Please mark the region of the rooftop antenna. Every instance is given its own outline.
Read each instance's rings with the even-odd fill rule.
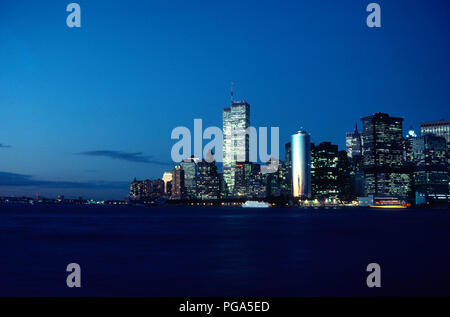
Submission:
[[[231,82],[231,104],[233,104],[234,100],[234,82]]]

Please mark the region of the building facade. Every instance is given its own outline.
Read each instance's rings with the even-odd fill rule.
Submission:
[[[130,185],[130,189],[129,198],[132,200],[137,200],[141,201],[148,200],[151,198],[151,194],[153,190],[152,183],[152,182],[153,181],[147,180],[140,181],[135,178],[131,184]]]
[[[269,166],[277,166],[277,170],[266,174],[267,196],[272,197],[287,196],[289,192],[288,193],[287,186],[287,177],[286,173],[287,169],[286,166],[286,162],[285,162],[272,158],[266,164]]]
[[[323,142],[316,146],[313,142],[311,145],[311,177],[312,197],[317,198],[320,200],[327,199],[338,199],[338,146],[330,143],[331,142]]]
[[[355,125],[355,128],[353,132],[349,133],[346,134],[346,145],[347,153],[348,157],[353,158],[357,156],[361,156],[362,152],[362,141],[360,133],[359,133],[357,125]]]
[[[431,134],[427,134],[423,136],[414,138],[412,141],[412,151],[414,167],[414,179],[416,195],[424,197],[425,201],[436,200],[447,200],[449,197],[449,187],[448,164],[447,157],[448,153],[447,142],[444,137],[436,136]]]
[[[239,101],[237,102],[232,102],[230,107],[223,110],[223,184],[224,196],[233,196],[234,193],[236,164],[238,162],[249,162],[249,145],[250,111],[250,105],[244,101]]]
[[[402,132],[402,118],[391,117],[387,114],[381,113],[376,113],[374,115],[362,118],[363,125],[362,142],[362,168],[364,172],[364,189],[366,195],[389,195],[407,197],[411,196],[412,192],[412,170],[404,164],[404,142]]]
[[[302,130],[291,136],[291,161],[292,167],[291,171],[292,183],[292,195],[296,198],[311,198],[311,154],[310,135],[306,131]]]
[[[249,183],[251,175],[254,174],[254,170],[255,166],[252,162],[236,162],[234,169],[234,177],[235,179],[233,192],[233,196],[238,198],[241,197],[247,197],[249,190]]]
[[[445,138],[447,143],[450,143],[450,121],[442,120],[441,121],[421,123],[421,135],[432,134],[443,137]]]
[[[172,182],[172,172],[166,172],[168,171],[164,172],[162,179],[164,183],[164,194],[169,195],[169,187],[171,187],[171,183],[170,185],[168,184]]]
[[[292,160],[291,147],[291,143],[289,142],[285,144],[285,162],[284,166],[285,172],[284,172],[286,180],[285,186],[286,188],[286,193],[288,196],[292,196]]]
[[[220,183],[218,171],[214,159],[210,162],[203,160],[198,163],[198,170],[197,193],[197,199],[204,200],[216,200],[220,198]]]
[[[176,165],[173,171],[172,172],[172,186],[171,191],[172,189],[171,199],[177,200],[184,199],[185,197],[184,173],[184,171],[181,165]]]
[[[196,199],[197,193],[197,187],[198,167],[199,159],[192,156],[192,157],[183,160],[180,164],[183,169],[184,173],[184,179],[185,195],[187,199]]]

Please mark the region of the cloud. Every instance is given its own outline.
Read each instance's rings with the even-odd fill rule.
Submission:
[[[129,182],[106,182],[102,181],[82,182],[60,181],[48,181],[36,179],[29,175],[5,172],[0,172],[0,187],[23,187],[30,186],[52,188],[62,188],[67,189],[73,188],[96,189],[125,189],[129,187]]]
[[[141,152],[136,152],[134,153],[118,151],[104,150],[100,150],[96,151],[89,151],[78,153],[76,153],[80,155],[91,156],[102,157],[106,157],[114,159],[127,161],[140,163],[153,164],[155,165],[168,166],[173,164],[169,162],[155,160],[150,156],[146,156]]]
[[[9,145],[7,145],[0,143],[0,148],[11,148],[11,146]]]

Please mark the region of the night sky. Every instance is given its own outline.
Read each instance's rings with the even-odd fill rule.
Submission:
[[[380,1],[382,28],[368,28],[366,7],[371,1],[352,0],[264,1],[231,0],[111,1],[78,0],[82,14],[82,28],[67,28],[65,7],[72,1],[0,0],[0,196],[11,195],[82,196],[86,198],[124,199],[131,179],[159,178],[174,165],[170,157],[172,129],[178,126],[193,128],[193,118],[202,118],[205,126],[222,125],[222,109],[230,104],[230,81],[235,82],[235,97],[251,103],[251,126],[279,126],[281,146],[301,127],[310,131],[312,142],[330,141],[345,149],[345,133],[352,130],[361,117],[378,111],[405,118],[404,129],[412,125],[418,131],[420,122],[450,119],[450,4],[446,1],[429,0],[411,1]]]

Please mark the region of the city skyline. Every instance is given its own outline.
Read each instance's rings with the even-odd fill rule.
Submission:
[[[0,5],[1,45],[0,101],[3,111],[0,132],[0,195],[59,195],[123,199],[133,178],[161,178],[164,171],[174,168],[170,158],[170,131],[177,126],[190,126],[195,118],[203,118],[208,125],[221,126],[221,109],[228,106],[230,81],[234,81],[236,99],[246,99],[252,106],[252,126],[280,126],[280,157],[284,157],[283,145],[301,126],[311,133],[311,143],[329,141],[345,150],[345,133],[352,131],[356,121],[362,129],[361,116],[382,112],[405,118],[403,129],[413,125],[418,134],[421,123],[449,118],[449,47],[446,30],[449,23],[441,12],[449,6],[433,0],[427,3],[383,2],[383,29],[371,30],[364,25],[364,2],[328,2],[329,11],[310,1],[301,5],[288,1],[282,5],[267,1],[258,4],[233,2],[227,6],[220,4],[162,4],[133,2],[125,9],[122,4],[106,2],[91,3],[80,1],[84,14],[83,28],[71,31],[64,24],[66,13],[53,1],[42,1],[38,4],[19,1]],[[195,11],[200,7],[207,14],[200,16]],[[211,29],[206,31],[202,26],[207,23]],[[109,16],[102,16],[106,6]],[[165,35],[153,31],[155,27]]]

